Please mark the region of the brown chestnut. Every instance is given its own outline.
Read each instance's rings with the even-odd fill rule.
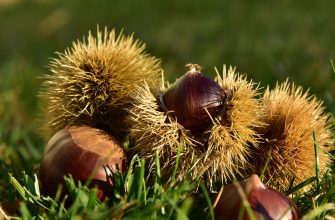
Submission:
[[[241,219],[246,220],[252,219],[249,214],[243,206],[243,196],[249,204],[255,219],[262,219],[269,220],[278,219],[285,220],[298,219],[298,211],[293,201],[278,191],[267,186],[262,183],[257,175],[254,174],[243,182],[230,184],[224,187],[222,193],[218,193],[214,207],[215,215],[217,220],[227,220],[238,219],[239,213],[242,209],[243,210]]]
[[[19,213],[21,199],[17,199],[13,201],[1,201],[0,206],[0,219],[9,219],[7,215],[11,216],[18,215]],[[2,216],[3,215],[5,216]]]
[[[102,200],[107,196],[110,196],[113,191],[113,173],[117,171],[123,172],[127,167],[127,159],[124,150],[117,140],[107,133],[98,129],[85,126],[70,126],[59,131],[50,139],[45,148],[40,166],[40,179],[42,186],[43,192],[50,196],[54,196],[58,188],[59,184],[64,184],[64,175],[71,174],[74,180],[84,182],[91,178],[91,186],[99,188],[97,197]]]
[[[165,111],[172,111],[178,122],[178,123],[195,133],[205,130],[211,123],[211,117],[213,118],[224,112],[229,96],[229,94],[220,85],[210,78],[203,75],[200,71],[201,67],[195,64],[189,64],[190,70],[174,82],[165,93],[160,95],[160,106]]]

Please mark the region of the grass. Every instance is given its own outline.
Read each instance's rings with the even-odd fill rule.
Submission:
[[[114,194],[111,199],[104,203],[97,199],[97,194],[96,190],[89,190],[85,185],[76,185],[71,177],[66,177],[66,183],[69,193],[68,197],[61,199],[56,195],[54,199],[41,195],[37,175],[30,176],[23,172],[19,180],[9,173],[9,181],[11,186],[15,189],[17,196],[20,200],[20,217],[15,217],[12,219],[30,219],[33,217],[39,219],[73,219],[80,217],[90,219],[127,219],[188,219],[187,215],[191,210],[194,199],[191,192],[194,190],[195,184],[186,181],[176,186],[165,186],[160,183],[160,179],[157,171],[155,181],[151,186],[146,184],[145,177],[145,170],[144,161],[135,156],[130,163],[130,168],[124,177],[120,173],[115,175],[115,189]],[[66,201],[71,198],[72,203],[68,208]],[[208,192],[207,197],[209,200]]]
[[[16,217],[7,217],[13,219],[75,219],[79,218],[90,219],[180,219],[195,219],[190,216],[197,216],[196,219],[215,219],[212,204],[214,194],[208,192],[204,183],[198,181],[190,182],[186,180],[179,184],[162,184],[160,177],[159,160],[157,156],[154,182],[148,182],[145,177],[145,161],[135,156],[130,163],[130,168],[126,174],[116,173],[115,178],[115,188],[114,195],[107,201],[103,203],[97,199],[97,191],[94,189],[88,189],[85,184],[76,185],[71,177],[66,177],[66,183],[69,193],[65,198],[59,198],[60,193],[53,198],[43,196],[40,192],[40,187],[37,175],[33,173],[28,174],[24,171],[15,175],[11,174],[11,169],[1,171],[7,171],[7,180],[4,185],[9,189],[7,197],[9,203],[19,201],[19,206],[17,206]],[[332,169],[320,180],[317,176],[311,180],[307,180],[303,183],[289,190],[287,194],[292,195],[302,214],[302,219],[322,219],[335,215],[335,178],[334,169]],[[300,193],[299,190],[306,185],[315,183],[308,192]],[[198,193],[193,192],[200,185],[200,189]],[[72,202],[70,206],[66,203],[70,198]],[[199,209],[193,209],[200,204],[203,207]],[[246,200],[245,208],[250,209]],[[3,194],[2,195],[2,201],[5,201]]]
[[[109,201],[102,203],[97,199],[95,190],[90,190],[84,185],[76,186],[70,177],[66,179],[67,186],[70,192],[68,196],[74,201],[70,207],[66,207],[66,200],[61,199],[57,196],[53,198],[43,196],[40,192],[39,182],[36,174],[38,168],[30,164],[38,164],[41,154],[38,146],[30,137],[34,127],[24,129],[21,124],[15,129],[6,131],[2,125],[1,135],[7,139],[2,139],[0,168],[1,168],[0,201],[16,205],[16,201],[20,201],[16,216],[11,219],[74,219],[78,218],[91,219],[104,219],[108,218],[115,219],[158,219],[215,219],[211,205],[214,194],[208,192],[204,184],[200,182],[191,182],[185,181],[179,184],[164,185],[161,181],[159,158],[156,159],[156,169],[154,182],[148,182],[145,177],[145,162],[136,156],[131,161],[129,170],[124,176],[116,175],[116,183],[115,194]],[[286,195],[291,195],[298,206],[304,219],[321,219],[335,215],[335,166],[332,166],[327,174],[320,178],[316,172],[316,176],[287,191]],[[309,184],[312,186],[309,191],[302,193],[298,190]],[[11,117],[5,112],[5,119],[18,123]],[[197,186],[201,186],[199,192],[195,194],[193,192]],[[315,149],[319,148],[315,135]],[[319,169],[316,162],[316,171]],[[179,171],[174,168],[174,173]]]
[[[86,35],[89,29],[96,30],[96,24],[125,29],[125,33],[135,32],[135,36],[144,41],[152,54],[161,58],[163,66],[170,81],[185,71],[184,64],[191,62],[197,63],[205,67],[205,73],[214,76],[213,66],[219,67],[223,64],[236,65],[238,71],[248,73],[248,77],[253,79],[264,87],[269,84],[274,85],[277,80],[282,81],[287,77],[308,88],[320,98],[324,100],[328,111],[335,113],[335,69],[332,60],[335,55],[335,47],[333,42],[335,32],[331,23],[335,4],[332,0],[320,2],[308,0],[303,3],[295,1],[265,2],[246,3],[238,1],[232,3],[220,1],[201,1],[159,2],[152,0],[143,2],[134,1],[127,3],[104,0],[90,1],[34,1],[18,0],[6,5],[0,1],[0,96],[0,203],[4,203],[14,210],[19,210],[13,219],[73,219],[77,218],[96,219],[116,218],[131,219],[213,219],[213,212],[209,203],[213,197],[200,182],[185,182],[175,185],[165,185],[160,181],[159,164],[159,157],[156,161],[157,170],[154,183],[145,180],[144,161],[137,157],[132,160],[132,169],[124,176],[118,176],[115,196],[108,202],[102,203],[96,199],[96,191],[88,190],[85,185],[75,186],[71,178],[67,179],[71,199],[75,201],[71,207],[66,207],[64,201],[58,197],[50,198],[40,194],[38,180],[36,176],[45,141],[39,136],[39,103],[37,97],[41,81],[40,77],[47,71],[46,66],[50,57],[54,56],[54,51],[63,51],[74,40]],[[317,163],[315,176],[288,190],[286,194],[291,196],[297,204],[304,219],[332,219],[335,215],[335,165],[333,164],[324,176],[319,176]],[[306,185],[311,185],[310,190],[304,193],[298,190]],[[316,159],[318,154],[317,137],[315,137]],[[199,188],[199,193],[192,193],[195,188]],[[177,166],[174,172],[178,172]]]

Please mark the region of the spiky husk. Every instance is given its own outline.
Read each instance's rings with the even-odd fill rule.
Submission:
[[[131,126],[129,138],[134,142],[133,152],[148,160],[150,171],[155,168],[155,158],[157,153],[160,158],[162,177],[169,181],[178,157],[179,163],[177,171],[177,181],[187,177],[195,178],[204,178],[208,185],[212,187],[217,182],[226,182],[237,177],[243,176],[243,170],[250,165],[245,158],[250,154],[248,147],[248,143],[252,143],[257,146],[258,137],[253,128],[261,125],[260,118],[260,101],[256,98],[258,95],[257,89],[254,89],[254,83],[246,81],[246,78],[235,73],[235,69],[231,68],[227,70],[224,66],[222,78],[218,72],[216,81],[224,88],[230,91],[232,98],[228,105],[226,114],[218,118],[213,118],[213,125],[200,136],[195,137],[189,130],[185,130],[174,118],[160,110],[157,99],[150,91],[148,86],[138,88],[135,98],[134,106],[130,109],[131,115],[129,122]]]
[[[251,142],[254,146],[258,146],[259,136],[255,131],[255,129],[264,125],[261,121],[262,114],[261,107],[261,103],[258,98],[259,94],[257,85],[255,83],[247,81],[246,77],[235,73],[235,68],[230,67],[228,71],[224,65],[222,77],[216,69],[217,75],[216,80],[220,86],[231,92],[232,98],[228,105],[225,118],[221,119],[216,119],[214,124],[210,131],[210,135],[208,141],[208,148],[206,153],[209,161],[204,161],[211,167],[206,174],[208,179],[221,180],[222,183],[233,178],[235,179],[240,176],[245,177],[245,170],[253,166],[248,162],[247,158],[251,154],[250,149],[248,146]],[[215,155],[217,155],[217,157],[214,161]]]
[[[326,153],[334,148],[334,143],[332,136],[331,128],[333,124],[333,120],[330,114],[324,112],[324,108],[321,102],[314,96],[309,95],[307,90],[304,93],[302,87],[291,84],[287,81],[281,84],[277,84],[274,90],[267,89],[264,94],[263,98],[264,108],[264,115],[263,122],[268,125],[257,130],[262,138],[262,142],[257,149],[254,150],[253,159],[253,163],[256,169],[253,172],[261,173],[268,159],[268,155],[270,155],[269,162],[264,173],[265,181],[282,191],[288,190],[291,181],[294,177],[294,183],[298,184],[307,179],[316,175],[313,135],[314,130],[315,130],[319,147],[318,155],[319,159],[319,170],[321,174],[325,172],[331,160]]]
[[[93,36],[90,31],[87,40],[73,42],[72,47],[67,49],[64,53],[57,53],[58,57],[51,60],[49,65],[51,73],[46,76],[40,95],[42,101],[44,118],[42,130],[47,138],[59,130],[68,125],[75,124],[85,124],[90,126],[102,128],[113,133],[118,134],[122,127],[120,123],[127,113],[124,109],[129,105],[135,90],[135,85],[141,83],[145,79],[151,89],[160,81],[161,72],[160,61],[145,52],[145,45],[131,36],[124,36],[121,32],[118,36],[114,29],[109,33],[106,27],[103,33],[97,29],[97,36]]]

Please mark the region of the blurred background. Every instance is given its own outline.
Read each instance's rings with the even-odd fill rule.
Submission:
[[[39,135],[39,104],[37,96],[43,75],[48,72],[47,66],[50,58],[55,57],[55,52],[62,52],[76,40],[82,40],[89,30],[96,34],[97,24],[101,29],[106,25],[110,31],[113,27],[119,32],[122,28],[125,34],[135,33],[135,37],[146,43],[148,52],[161,59],[167,80],[172,81],[186,71],[185,64],[192,62],[203,65],[205,74],[215,77],[214,67],[221,69],[223,64],[236,66],[238,72],[247,74],[248,78],[260,83],[261,87],[274,86],[277,81],[282,82],[288,77],[323,100],[328,111],[335,113],[335,74],[330,61],[335,58],[335,31],[334,16],[335,0],[317,1],[313,0],[249,1],[202,0],[176,1],[166,1],[148,0],[144,1],[80,0],[0,0],[0,201],[15,201],[15,193],[8,177],[8,173],[21,177],[23,170],[32,176],[37,170],[45,142]]]
[[[40,141],[37,133],[38,103],[37,95],[43,74],[48,72],[47,66],[50,58],[55,57],[55,51],[63,52],[76,39],[82,40],[89,30],[96,34],[97,24],[101,29],[106,25],[110,31],[114,27],[119,31],[123,28],[126,34],[135,33],[135,37],[146,43],[148,52],[161,59],[168,80],[172,81],[186,71],[185,64],[190,62],[197,63],[205,67],[204,73],[214,77],[214,67],[221,69],[223,64],[236,66],[239,73],[247,73],[248,78],[260,83],[261,87],[272,86],[278,81],[282,82],[288,77],[324,100],[328,111],[335,112],[334,98],[335,92],[335,75],[330,61],[335,58],[335,32],[334,15],[335,1],[331,0],[316,1],[312,0],[298,1],[289,0],[273,1],[205,1],[201,0],[183,1],[165,1],[149,0],[145,1],[77,0],[0,0],[0,137],[3,143],[13,146],[20,140],[28,147],[27,151],[38,159],[40,153],[34,152],[34,148],[29,149],[29,144]],[[29,134],[29,138],[25,138],[24,134]]]

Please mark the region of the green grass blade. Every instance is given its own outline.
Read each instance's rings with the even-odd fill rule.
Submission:
[[[36,174],[34,174],[34,180],[35,178],[34,183],[34,187],[36,195],[38,198],[42,198],[41,197],[40,191],[38,178]]]
[[[320,189],[320,185],[319,170],[319,158],[318,149],[319,147],[317,139],[316,130],[314,129],[313,133],[313,137],[315,158],[315,165],[316,181],[317,191],[321,190]]]
[[[289,195],[303,188],[313,182],[316,181],[316,177],[313,177],[309,178],[302,182],[296,186],[290,189],[285,192],[286,195]]]
[[[145,195],[145,188],[144,190],[145,184],[145,176],[144,178],[145,170],[145,165],[144,160],[140,159],[135,167],[133,173],[133,177],[129,176],[129,183],[130,189],[128,195],[128,201],[130,201],[134,199],[140,201],[141,199],[146,200]],[[142,193],[144,195],[143,199],[142,197]]]
[[[177,152],[177,156],[175,164],[172,175],[171,179],[171,183],[173,183],[175,181],[176,175],[179,165],[179,161],[182,148],[181,146],[182,145],[178,146]]]
[[[295,177],[293,176],[290,181],[288,189],[290,189],[288,190],[292,189],[293,186],[295,181]]]
[[[141,160],[141,164],[138,171],[140,173],[137,176],[139,185],[138,183],[137,194],[137,199],[140,200],[141,200],[141,199],[145,185],[145,180],[144,176],[145,172],[145,164],[144,160]]]
[[[24,188],[22,186],[10,172],[9,175],[10,182],[14,187],[20,195],[24,200],[27,200],[27,197],[26,192]]]
[[[160,196],[162,191],[161,178],[160,165],[160,161],[158,153],[156,151],[156,165],[155,163],[156,167],[155,175],[154,190],[153,198],[154,202],[156,200],[158,196]]]
[[[206,199],[206,201],[208,205],[211,219],[214,220],[215,220],[214,210],[212,204],[208,191],[206,187],[202,181],[200,181],[200,188],[202,189],[202,193],[203,192]]]
[[[134,155],[131,161],[130,162],[129,167],[127,173],[125,177],[125,183],[126,183],[125,187],[128,192],[128,190],[130,191],[133,179],[134,166],[135,162],[139,162],[140,160],[138,156],[139,155]]]
[[[328,203],[321,205],[317,207],[316,207],[304,216],[303,216],[301,220],[313,220],[318,218],[316,217],[318,217],[323,213],[330,210],[335,210],[335,204],[333,203]]]
[[[93,210],[98,204],[97,200],[98,200],[97,198],[98,190],[99,189],[96,188],[92,189],[89,195],[88,201],[86,205],[86,208],[90,210]]]
[[[26,204],[27,203],[21,203],[20,208],[21,215],[22,219],[26,220],[30,220],[33,219],[33,218]]]
[[[180,208],[180,209],[183,214],[177,213],[177,215],[176,220],[181,220],[185,219],[185,216],[187,216],[191,209],[192,208],[193,200],[192,198],[186,198],[184,202],[182,204]]]
[[[265,164],[261,172],[260,176],[260,180],[263,180],[266,170],[267,167],[271,159],[271,156],[272,148],[270,148],[267,154],[267,159]]]
[[[247,215],[247,219],[254,220],[256,220],[256,218],[248,200],[248,196],[244,191],[241,186],[240,183],[236,182],[232,183],[236,186],[238,193],[242,199],[242,205],[239,210],[238,217],[237,219],[240,220],[244,219],[244,216],[246,210]]]

